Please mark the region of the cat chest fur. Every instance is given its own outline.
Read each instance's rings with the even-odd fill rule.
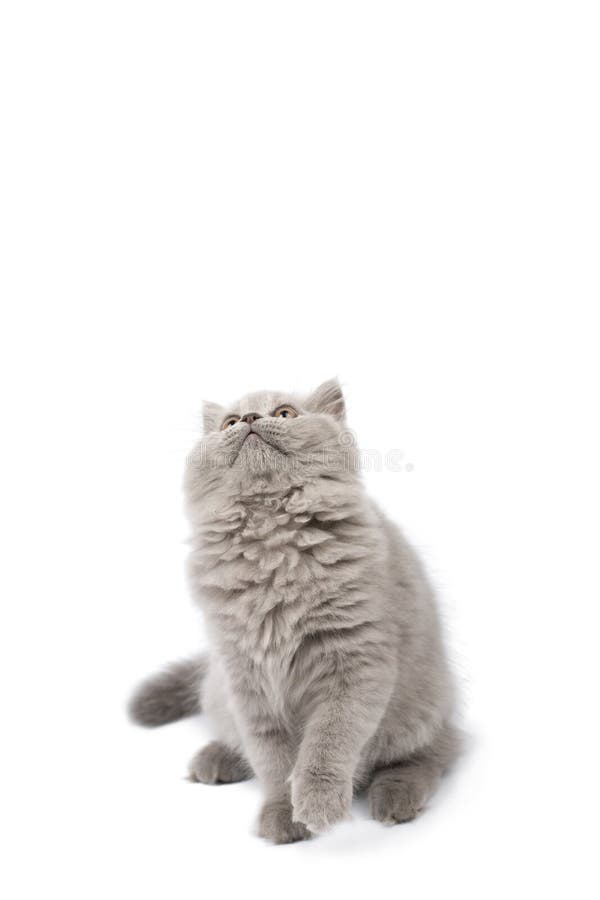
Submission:
[[[334,601],[364,570],[369,549],[364,526],[356,516],[356,509],[337,509],[335,517],[323,505],[312,510],[304,497],[295,492],[290,497],[248,503],[233,503],[205,526],[194,569],[206,611],[213,622],[215,636],[223,654],[235,656],[237,668],[244,659],[252,675],[275,700],[285,686],[292,662],[305,637],[318,632],[324,619],[330,620]]]

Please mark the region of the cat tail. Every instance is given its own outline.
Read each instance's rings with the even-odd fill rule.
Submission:
[[[131,719],[138,724],[148,727],[163,725],[200,712],[201,708],[200,691],[201,683],[207,672],[208,666],[207,657],[203,655],[173,663],[141,683],[129,701],[128,710]]]

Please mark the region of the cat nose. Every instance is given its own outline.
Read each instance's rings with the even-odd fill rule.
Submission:
[[[248,414],[247,414],[242,417],[242,421],[243,421],[250,425],[255,421],[262,417],[257,413],[250,413]]]

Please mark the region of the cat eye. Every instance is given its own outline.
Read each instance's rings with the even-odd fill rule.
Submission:
[[[294,409],[294,408],[288,405],[284,405],[279,407],[274,411],[273,416],[283,418],[292,418],[297,417],[298,413]]]
[[[240,421],[240,417],[236,415],[233,415],[226,418],[221,426],[221,430],[225,430],[231,427]]]

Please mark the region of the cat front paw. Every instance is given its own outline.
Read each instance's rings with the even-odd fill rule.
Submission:
[[[302,823],[293,821],[291,803],[288,795],[280,798],[268,800],[264,803],[260,814],[258,826],[258,835],[276,844],[285,844],[309,839],[312,835]]]
[[[319,832],[327,829],[338,822],[350,818],[352,797],[352,780],[330,773],[317,773],[305,770],[292,778],[292,795],[293,821],[302,823],[312,832]]]

